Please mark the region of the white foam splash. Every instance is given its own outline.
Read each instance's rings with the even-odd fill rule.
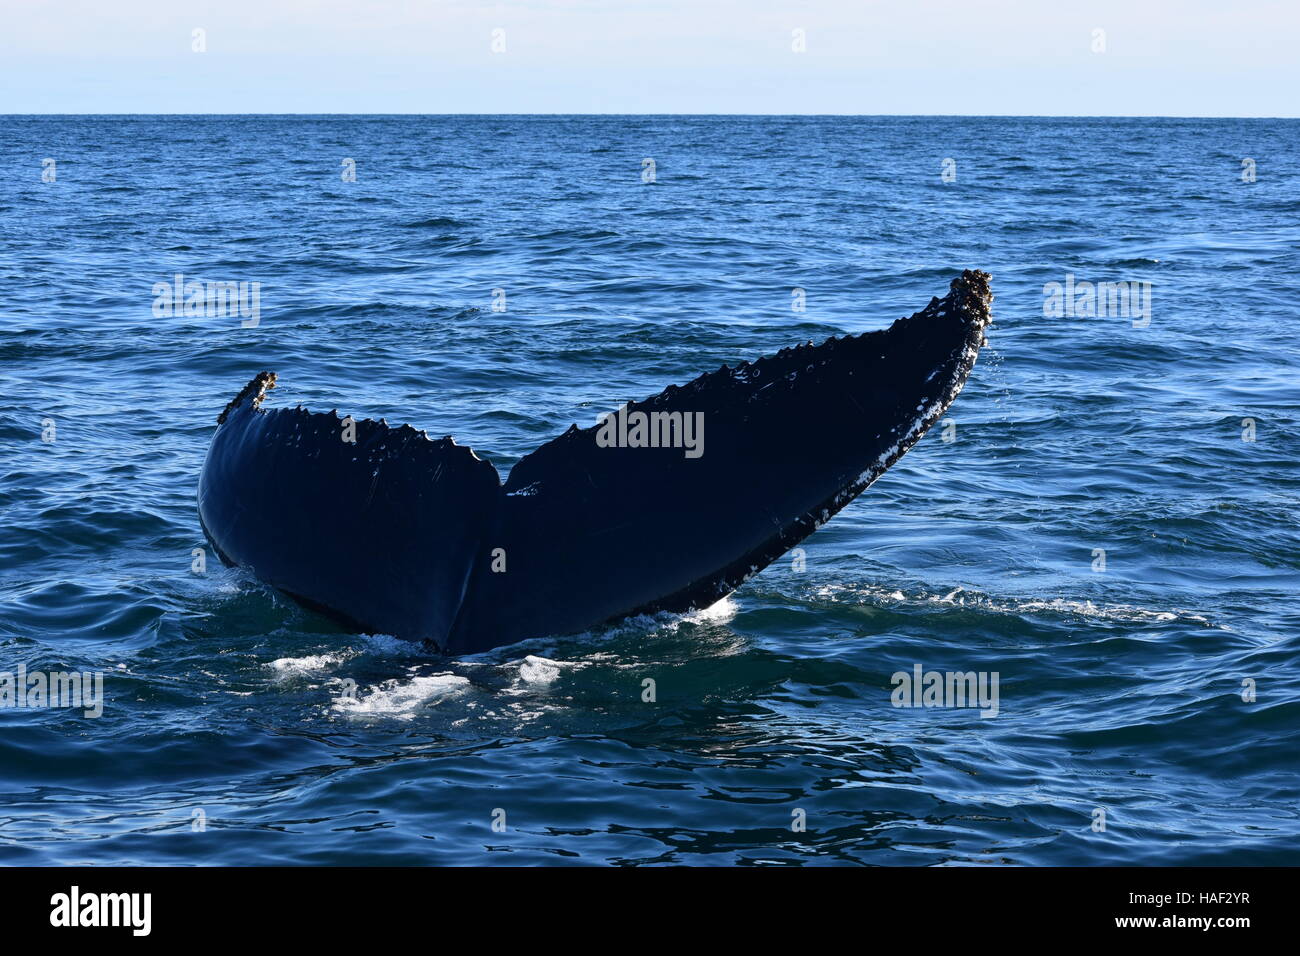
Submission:
[[[528,654],[520,664],[519,673],[520,680],[525,684],[536,685],[548,685],[552,683],[559,677],[562,667],[561,663],[548,659]]]
[[[269,666],[275,671],[275,679],[282,680],[303,676],[322,673],[342,663],[349,656],[341,652],[332,652],[323,654],[306,656],[299,658],[282,658],[271,662]]]
[[[737,615],[739,608],[732,596],[728,595],[706,608],[683,615],[683,620],[692,623],[704,623],[721,624],[729,622]]]
[[[388,657],[413,656],[423,656],[424,652],[420,643],[384,634],[361,634],[360,637],[370,651]]]
[[[332,708],[336,711],[353,715],[394,717],[398,719],[408,720],[429,703],[457,694],[470,686],[468,678],[451,673],[416,677],[408,681],[392,680],[368,689],[368,693],[352,696],[344,695],[333,699]]]

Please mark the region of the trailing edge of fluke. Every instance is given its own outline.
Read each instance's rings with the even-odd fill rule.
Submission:
[[[702,454],[610,441],[610,424],[570,429],[518,461],[503,486],[495,467],[449,437],[433,441],[412,427],[360,419],[349,431],[336,414],[261,407],[277,376],[266,371],[256,376],[222,411],[200,478],[198,500],[203,529],[222,560],[358,630],[432,642],[448,653],[471,653],[533,637],[578,632],[637,614],[687,611],[712,605],[817,529],[897,461],[951,405],[973,367],[990,318],[989,275],[969,269],[951,283],[949,294],[884,330],[804,345],[707,374],[626,407],[625,417],[664,423],[697,421],[708,430]]]

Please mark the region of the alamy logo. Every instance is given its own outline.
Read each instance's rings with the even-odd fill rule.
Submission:
[[[0,671],[0,708],[83,708],[85,718],[99,718],[103,712],[103,672],[28,671],[25,664],[20,664],[16,672]]]
[[[1133,328],[1145,328],[1150,325],[1152,311],[1152,282],[1143,280],[1090,282],[1085,280],[1076,281],[1074,274],[1067,273],[1064,283],[1053,281],[1043,285],[1043,313],[1044,317],[1121,317],[1133,319]]]
[[[701,457],[704,451],[704,412],[656,412],[629,411],[626,403],[615,412],[602,414],[597,421],[599,428],[595,439],[599,448],[683,448],[687,459]]]
[[[134,936],[148,936],[151,931],[151,893],[81,893],[78,886],[73,885],[68,893],[56,893],[51,898],[50,924],[55,927],[131,927]]]
[[[155,283],[152,288],[154,299],[152,310],[155,318],[165,318],[177,315],[215,317],[241,317],[241,326],[247,328],[256,327],[260,320],[260,282],[213,281],[187,280],[182,273],[175,273],[173,283],[161,282]]]
[[[891,694],[891,701],[894,707],[905,708],[919,707],[980,708],[980,718],[996,717],[999,711],[999,672],[923,672],[922,664],[916,663],[911,674],[901,671],[893,673],[891,680],[895,687]]]

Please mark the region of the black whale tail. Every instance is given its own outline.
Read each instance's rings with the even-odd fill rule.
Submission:
[[[262,580],[361,629],[432,641],[448,652],[473,652],[543,634],[576,632],[630,615],[708,607],[824,524],[903,455],[950,406],[974,365],[990,316],[989,275],[968,270],[952,282],[949,294],[884,330],[806,345],[714,372],[618,410],[598,425],[571,429],[517,462],[503,486],[494,467],[448,437],[432,442],[421,431],[366,420],[351,422],[300,408],[264,410],[262,403],[276,376],[261,372],[223,411],[200,478],[199,511],[206,532],[223,560],[248,567]]]

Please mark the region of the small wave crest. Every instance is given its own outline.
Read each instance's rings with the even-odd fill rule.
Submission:
[[[846,596],[859,598],[864,602],[885,605],[933,606],[938,605],[967,608],[997,614],[1049,614],[1146,624],[1179,621],[1187,621],[1210,625],[1210,621],[1203,616],[1177,609],[1156,609],[1127,604],[1096,603],[1088,599],[1046,598],[1000,598],[958,587],[936,592],[919,591],[909,595],[898,589],[872,585],[823,585],[814,592],[817,597],[833,601],[843,600]]]

